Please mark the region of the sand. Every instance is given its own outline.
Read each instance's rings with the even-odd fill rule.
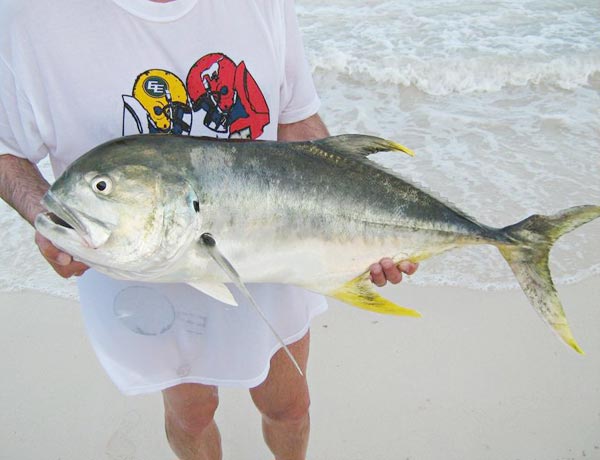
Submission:
[[[382,317],[332,302],[329,311],[313,322],[309,378],[312,390],[312,433],[308,459],[317,460],[468,460],[472,459],[509,460],[600,459],[600,276],[559,289],[574,332],[587,355],[582,358],[558,342],[529,306],[520,290],[487,292],[445,287],[420,287],[408,284],[386,289],[386,296],[424,313],[423,319]],[[0,340],[2,377],[0,392],[0,458],[26,460],[145,460],[174,459],[163,434],[161,397],[157,394],[126,398],[115,389],[98,364],[86,338],[76,302],[32,292],[0,293]],[[250,460],[271,458],[261,439],[259,418],[245,390],[223,389],[217,418],[222,432],[225,458]]]

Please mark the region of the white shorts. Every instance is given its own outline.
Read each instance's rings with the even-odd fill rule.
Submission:
[[[117,387],[125,394],[138,394],[161,390],[182,383],[198,383],[221,386],[237,386],[249,388],[259,385],[267,376],[271,357],[281,346],[255,310],[233,286],[232,291],[239,307],[228,306],[184,284],[145,283],[115,280],[90,269],[78,281],[79,292],[84,322],[93,347],[102,365]],[[248,288],[286,344],[292,343],[303,337],[309,329],[310,319],[328,309],[324,296],[291,286],[278,284],[249,284]]]

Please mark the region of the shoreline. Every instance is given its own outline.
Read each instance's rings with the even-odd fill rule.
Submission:
[[[312,348],[308,375],[312,392],[312,434],[308,457],[315,460],[333,459],[419,460],[520,459],[600,458],[600,333],[596,325],[600,323],[600,276],[576,284],[558,287],[573,332],[588,355],[581,357],[557,341],[518,290],[480,291],[450,287],[424,287],[406,284],[385,289],[388,298],[422,313],[422,319],[384,317],[330,301],[330,310],[312,322]],[[3,457],[30,460],[39,458],[155,460],[173,458],[163,434],[161,394],[127,397],[120,394],[101,369],[86,338],[76,302],[34,292],[0,293],[0,345],[4,351],[1,363],[5,373],[0,394]],[[262,441],[259,418],[245,390],[223,388],[217,418],[223,436],[224,458],[265,459],[269,455]]]

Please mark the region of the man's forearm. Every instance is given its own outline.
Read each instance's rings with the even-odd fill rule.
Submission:
[[[278,141],[301,141],[319,139],[329,136],[329,133],[325,125],[317,113],[316,114],[306,119],[295,123],[287,124],[280,124],[278,127]]]
[[[49,188],[49,184],[43,177],[37,167],[26,159],[21,158],[8,154],[2,154],[0,157],[0,197],[18,212],[25,219],[32,225],[36,215],[44,210],[40,202],[41,198]]]

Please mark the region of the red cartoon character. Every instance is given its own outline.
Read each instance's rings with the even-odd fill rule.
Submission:
[[[263,133],[264,127],[270,122],[269,109],[263,94],[243,61],[238,65],[222,53],[211,53],[198,60],[189,71],[186,82],[188,94],[191,101],[194,112],[205,111],[203,124],[212,131],[219,133],[228,133],[230,138],[241,138],[256,139]]]

